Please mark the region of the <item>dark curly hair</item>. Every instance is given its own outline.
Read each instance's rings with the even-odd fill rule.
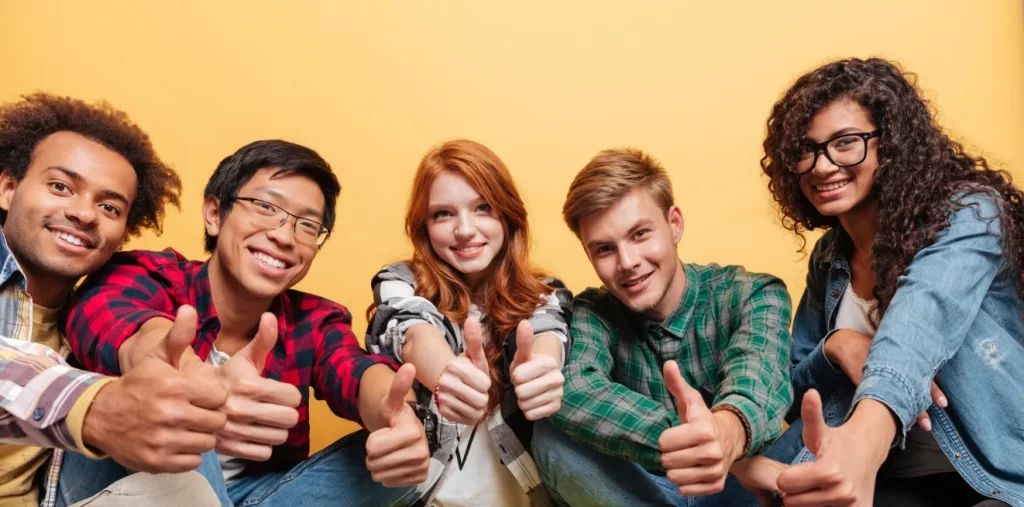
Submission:
[[[34,151],[39,142],[54,133],[64,131],[74,132],[101,144],[125,158],[135,170],[137,177],[137,194],[126,217],[127,231],[130,236],[137,236],[142,229],[150,229],[161,234],[165,205],[169,203],[180,209],[181,182],[177,174],[157,156],[148,136],[123,112],[104,102],[88,104],[81,100],[44,93],[36,93],[24,96],[22,101],[0,105],[0,170],[9,171],[17,180],[21,180],[27,172]],[[1,212],[0,223],[6,221],[6,212]]]
[[[872,255],[872,269],[876,278],[877,319],[883,315],[894,297],[898,277],[905,271],[918,251],[934,242],[939,232],[949,225],[949,216],[964,206],[958,195],[981,192],[990,196],[1000,207],[1001,242],[1005,264],[1017,281],[1018,296],[1024,299],[1024,284],[1020,283],[1020,266],[1024,265],[1024,194],[1013,185],[1008,172],[991,168],[985,159],[967,154],[960,143],[950,139],[936,123],[929,103],[922,98],[916,88],[916,76],[883,59],[846,59],[827,64],[800,77],[772,109],[763,146],[762,170],[768,176],[770,192],[779,209],[783,226],[798,235],[805,246],[804,231],[839,226],[839,218],[821,215],[800,189],[800,176],[789,170],[807,141],[805,137],[813,115],[839,98],[857,102],[881,131],[878,152],[879,165],[870,194],[878,209],[878,224]]]

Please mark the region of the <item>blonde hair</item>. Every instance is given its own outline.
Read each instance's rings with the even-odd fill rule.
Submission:
[[[621,148],[602,151],[590,161],[576,176],[570,186],[563,208],[563,218],[567,225],[579,239],[579,222],[585,216],[605,210],[634,189],[640,187],[645,188],[663,211],[667,213],[674,203],[671,183],[666,172],[659,162],[639,149],[631,148]]]

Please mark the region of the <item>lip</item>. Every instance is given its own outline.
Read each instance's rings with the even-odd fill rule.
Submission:
[[[69,235],[81,240],[83,244],[81,247],[67,243],[72,246],[90,249],[95,248],[95,242],[88,236],[75,229],[59,226],[48,226],[47,229],[53,233],[61,233]]]
[[[289,268],[295,265],[280,256],[262,249],[249,247],[247,249],[252,260],[260,271],[270,277],[277,278],[286,274]],[[285,267],[282,268],[268,265],[258,258],[256,254],[262,254],[284,263]]]
[[[817,197],[821,199],[828,200],[835,199],[843,194],[853,182],[853,178],[843,178],[816,184],[812,184],[812,189]],[[831,185],[837,183],[841,183],[846,182],[844,185],[838,188],[824,191],[819,189],[819,187]]]
[[[619,286],[625,291],[630,294],[637,294],[643,292],[647,287],[650,284],[654,271],[652,271],[646,274],[637,277],[633,277],[620,283]],[[625,285],[635,280],[639,280],[637,284],[630,286]]]
[[[451,249],[454,255],[458,258],[464,260],[470,260],[478,258],[484,251],[484,247],[487,243],[471,243],[468,244],[452,246]],[[464,248],[475,248],[475,250],[468,252],[463,251]]]

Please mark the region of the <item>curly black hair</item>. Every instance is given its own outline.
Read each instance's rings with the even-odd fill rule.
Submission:
[[[783,226],[799,236],[806,246],[803,232],[820,228],[830,229],[839,225],[838,218],[821,215],[800,189],[800,176],[790,171],[798,156],[813,116],[826,106],[839,99],[851,100],[862,106],[881,133],[878,149],[878,167],[870,195],[878,207],[877,231],[872,253],[872,268],[876,278],[877,319],[882,317],[895,295],[897,279],[907,268],[918,251],[934,242],[939,232],[949,225],[950,215],[964,206],[958,196],[967,193],[983,192],[993,198],[1000,208],[1001,243],[1005,264],[1017,281],[1017,295],[1024,300],[1024,284],[1019,280],[1024,262],[1024,194],[1014,185],[1008,172],[991,168],[985,159],[967,154],[960,143],[949,138],[938,125],[928,102],[922,98],[916,87],[916,75],[903,71],[898,64],[877,58],[864,60],[852,58],[829,63],[802,76],[773,107],[768,122],[761,167],[769,180],[769,190],[778,207]]]
[[[0,170],[9,171],[18,181],[23,178],[30,164],[33,153],[38,143],[50,135],[62,131],[74,132],[103,145],[124,157],[135,170],[137,177],[137,195],[126,217],[127,231],[130,236],[136,236],[144,229],[154,230],[157,234],[161,233],[165,205],[169,203],[180,209],[181,182],[179,176],[157,156],[149,138],[126,114],[104,102],[88,104],[81,100],[44,93],[36,93],[22,97],[21,101],[0,105]],[[0,215],[0,224],[7,219],[5,212]]]

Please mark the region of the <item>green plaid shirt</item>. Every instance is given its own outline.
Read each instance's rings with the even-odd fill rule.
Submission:
[[[783,281],[770,275],[750,273],[738,266],[682,264],[687,283],[680,305],[664,322],[656,322],[631,311],[604,289],[588,289],[575,298],[570,332],[574,341],[567,366],[563,407],[551,420],[574,439],[609,455],[619,457],[652,470],[662,470],[658,440],[663,431],[680,424],[675,401],[663,381],[662,366],[668,360],[677,360],[684,379],[703,394],[710,407],[731,406],[744,416],[751,433],[746,456],[755,455],[780,434],[783,418],[792,400],[790,377],[790,335],[791,303]]]

